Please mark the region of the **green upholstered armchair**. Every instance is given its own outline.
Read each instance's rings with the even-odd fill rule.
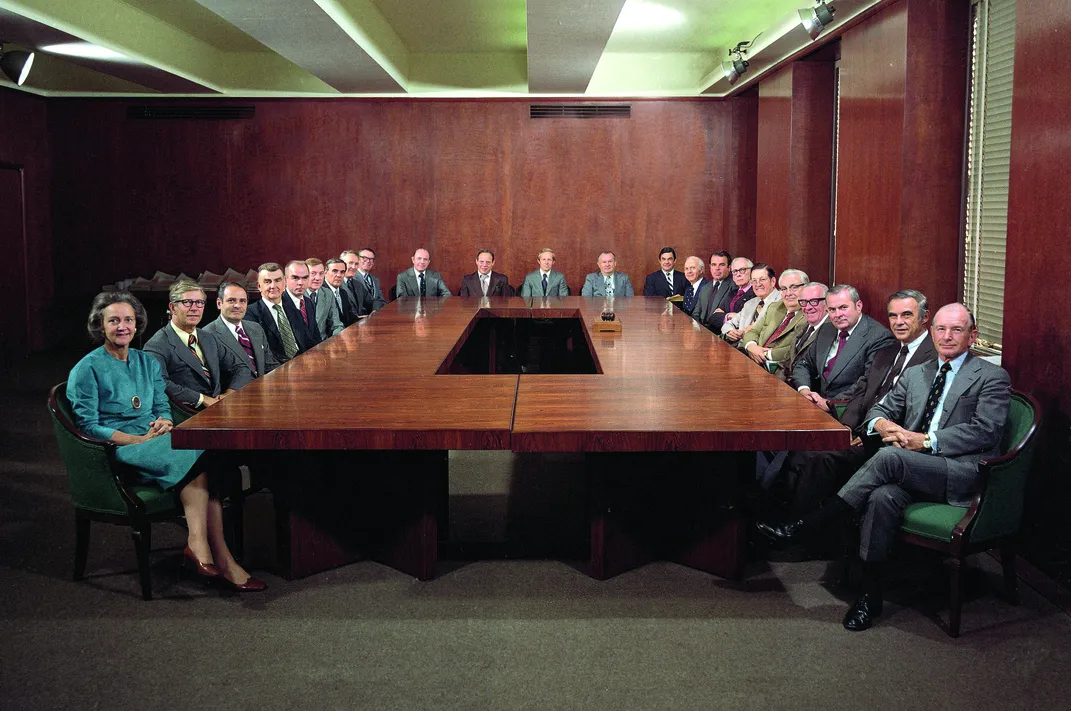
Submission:
[[[91,521],[99,521],[130,526],[136,552],[143,600],[152,600],[149,556],[151,554],[151,523],[177,518],[182,512],[174,492],[161,490],[158,486],[135,484],[132,470],[115,459],[116,443],[91,438],[79,431],[74,422],[64,382],[51,389],[48,405],[59,449],[67,472],[70,495],[75,510],[76,548],[73,579],[83,580],[88,551]]]
[[[1008,418],[1004,431],[1000,457],[979,463],[983,486],[968,508],[936,503],[914,503],[907,507],[901,531],[901,541],[943,552],[949,556],[950,578],[950,608],[948,632],[953,637],[959,637],[964,571],[963,561],[969,554],[994,548],[1000,548],[1007,598],[1015,605],[1018,601],[1014,543],[1020,530],[1025,488],[1036,444],[1036,436],[1040,423],[1040,409],[1034,397],[1013,390]]]

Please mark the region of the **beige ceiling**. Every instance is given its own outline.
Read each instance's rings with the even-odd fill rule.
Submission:
[[[729,47],[759,37],[749,57],[753,66],[741,83],[752,81],[765,69],[812,44],[800,25],[796,10],[813,6],[813,0],[0,0],[0,38],[18,47],[38,50],[39,57],[24,89],[46,95],[86,95],[363,96],[674,96],[723,95],[731,89],[720,68]],[[47,44],[82,40],[125,54],[127,61],[76,59],[40,51]],[[831,32],[880,0],[832,0],[838,11]]]

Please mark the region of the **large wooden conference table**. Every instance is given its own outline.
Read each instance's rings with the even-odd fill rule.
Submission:
[[[447,450],[497,450],[587,453],[592,575],[601,580],[657,557],[674,559],[725,576],[738,576],[743,563],[743,529],[736,484],[753,469],[753,451],[844,449],[849,445],[850,431],[661,297],[618,298],[610,305],[602,297],[445,299],[400,299],[175,428],[172,436],[175,447],[226,450],[259,450],[286,473],[273,479],[285,575],[296,577],[354,560],[358,549],[368,549],[379,560],[424,580],[434,576],[441,519],[446,515]],[[572,333],[564,347],[588,373],[503,372],[502,335],[513,324],[558,324],[549,333]],[[592,326],[609,307],[623,326],[621,333],[598,333]],[[375,531],[370,538],[350,535],[356,529]]]

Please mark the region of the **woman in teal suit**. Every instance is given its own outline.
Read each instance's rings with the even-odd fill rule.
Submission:
[[[99,293],[91,308],[87,328],[92,339],[101,345],[83,358],[71,371],[66,392],[79,428],[89,436],[117,443],[116,459],[134,468],[142,479],[166,489],[176,489],[187,520],[188,540],[183,555],[197,573],[240,592],[264,590],[267,584],[250,576],[233,557],[224,540],[221,502],[209,491],[209,476],[198,467],[202,450],[172,450],[170,432],[173,425],[160,366],[152,357],[129,347],[137,331],[146,329],[147,317],[143,305],[129,292]]]

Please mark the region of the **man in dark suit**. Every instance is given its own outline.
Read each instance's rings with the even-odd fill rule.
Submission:
[[[822,503],[821,507],[798,520],[782,525],[758,524],[759,531],[778,544],[790,543],[813,533],[829,521],[853,513],[861,515],[859,554],[864,563],[863,591],[844,617],[843,626],[852,632],[868,629],[883,610],[881,573],[897,535],[906,507],[914,501],[932,501],[967,507],[981,485],[978,463],[998,453],[1010,403],[1010,378],[1003,369],[968,353],[978,334],[973,315],[964,305],[955,303],[942,307],[934,317],[931,332],[938,359],[904,370],[894,387],[864,416],[866,436],[886,444],[855,473],[839,492]]]
[[[863,305],[855,288],[847,285],[836,285],[826,293],[826,305],[830,321],[821,327],[813,343],[794,366],[793,377],[799,392],[825,411],[830,411],[829,400],[836,399],[868,371],[877,352],[894,343],[895,339],[889,330],[862,312]]]
[[[315,325],[314,306],[303,294],[308,280],[308,269],[302,261],[294,260],[287,264],[285,272],[277,263],[265,263],[258,270],[258,283],[263,298],[249,307],[247,316],[261,325],[268,340],[269,347],[279,362],[285,362],[321,342]]]
[[[462,283],[458,293],[460,297],[509,297],[514,295],[514,291],[510,284],[506,275],[493,271],[495,260],[494,253],[487,248],[479,251],[476,257],[476,271],[463,277]]]
[[[660,269],[646,276],[643,292],[643,296],[657,296],[665,298],[677,295],[683,296],[688,283],[683,273],[674,269],[677,258],[675,248],[666,246],[659,252]]]
[[[452,295],[438,272],[428,269],[431,260],[429,250],[418,248],[411,259],[413,266],[397,275],[396,294],[398,298],[409,296],[422,297],[448,297]]]
[[[357,254],[357,267],[352,278],[345,283],[344,288],[348,293],[354,305],[355,319],[363,319],[368,317],[376,311],[386,306],[387,302],[379,278],[372,274],[376,258],[374,250],[368,246],[359,250]]]
[[[214,335],[221,346],[232,351],[248,369],[251,378],[255,378],[270,372],[280,365],[267,344],[267,339],[261,326],[253,320],[245,320],[248,304],[248,297],[245,288],[233,282],[225,282],[219,286],[217,301],[220,317],[203,327],[205,331]]]
[[[754,266],[753,261],[745,257],[738,257],[730,262],[730,273],[731,283],[723,283],[718,290],[717,301],[712,293],[709,299],[704,298],[696,308],[702,312],[702,323],[716,334],[720,333],[726,319],[735,317],[749,300],[754,296],[751,283],[751,272]]]
[[[889,392],[906,369],[935,359],[937,355],[929,329],[929,320],[926,297],[918,291],[909,289],[896,292],[888,300],[888,319],[897,342],[877,352],[869,368],[857,382],[840,394],[839,399],[848,401],[839,419],[854,430],[859,429],[865,415]],[[790,453],[780,474],[782,481],[774,485],[790,503],[790,510],[797,517],[813,509],[823,500],[843,485],[856,469],[866,461],[868,454],[858,437],[850,449],[841,451],[802,451]]]
[[[336,335],[342,331],[344,324],[337,302],[330,293],[326,293],[323,288],[327,269],[321,260],[314,257],[306,258],[305,263],[309,270],[309,276],[308,287],[305,293],[314,305],[316,326],[321,340],[325,340]]]
[[[332,258],[325,262],[325,269],[324,282],[322,288],[324,294],[334,300],[344,326],[349,326],[358,319],[356,301],[349,288],[345,286],[345,274],[347,270],[347,264],[340,258]]]
[[[710,281],[703,279],[704,269],[704,262],[698,257],[693,255],[686,258],[684,273],[688,284],[685,290],[684,299],[680,304],[681,309],[687,314],[694,317],[693,313],[704,291],[710,288]]]
[[[207,407],[251,381],[248,369],[231,351],[221,346],[214,335],[196,328],[202,318],[206,299],[205,293],[196,283],[189,281],[178,281],[171,287],[168,308],[170,315],[169,323],[159,330],[146,343],[143,349],[160,363],[168,397],[184,406],[198,408]]]

